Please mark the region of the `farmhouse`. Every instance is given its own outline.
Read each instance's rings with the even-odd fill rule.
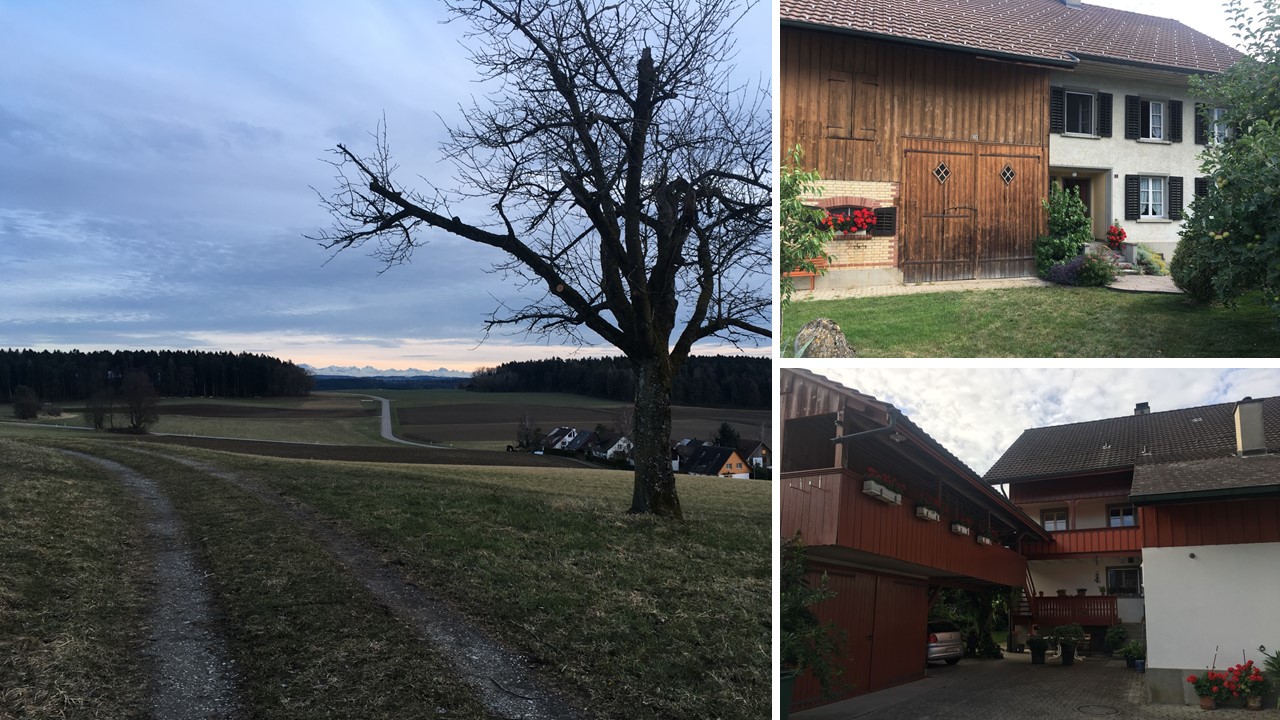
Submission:
[[[1153,702],[1195,702],[1183,678],[1210,665],[1217,648],[1238,663],[1241,651],[1259,663],[1258,645],[1280,645],[1280,621],[1275,612],[1275,599],[1280,592],[1280,455],[1280,398],[1244,399],[1240,402],[1158,412],[1141,402],[1131,416],[1026,430],[986,474],[987,482],[1008,486],[1010,499],[1052,534],[1051,541],[1026,541],[1021,548],[1029,570],[1022,609],[1014,621],[1024,627],[1079,622],[1098,631],[1115,622],[1130,624],[1130,636],[1146,630],[1148,686]],[[1229,611],[1221,602],[1230,596]]]
[[[1121,623],[1148,648],[1146,686],[1154,703],[1196,702],[1184,678],[1209,666],[1218,652],[1219,667],[1240,661],[1241,653],[1259,663],[1261,644],[1274,653],[1280,643],[1280,622],[1274,607],[1280,581],[1280,397],[1156,412],[1143,402],[1125,417],[1025,430],[982,479],[893,406],[808,371],[782,369],[780,405],[782,417],[780,533],[786,538],[799,531],[809,549],[811,572],[825,572],[835,597],[816,606],[815,613],[845,630],[849,645],[839,660],[852,687],[836,698],[822,698],[814,682],[798,679],[792,708],[801,709],[923,678],[925,630],[929,607],[940,587],[1022,590],[1011,611],[1011,645],[1039,629],[1080,622],[1099,650],[1106,627]]]
[[[837,213],[870,208],[877,220],[868,230],[840,236],[829,249],[834,259],[820,287],[1033,275],[1032,240],[1047,229],[1041,204],[1051,181],[1078,189],[1092,219],[1095,239],[1103,239],[1112,219],[1125,219],[1130,239],[1171,255],[1196,181],[1199,150],[1230,132],[1188,96],[1187,78],[1194,73],[1219,72],[1240,58],[1238,52],[1176,21],[1063,0],[883,0],[872,4],[838,0],[781,0],[781,147],[802,147],[805,167],[816,167],[823,179],[823,194],[811,203]]]
[[[924,678],[929,606],[944,586],[990,591],[1023,585],[1028,563],[1015,549],[1023,539],[1050,542],[1051,535],[893,406],[807,371],[782,369],[780,404],[782,417],[780,534],[786,538],[799,532],[808,547],[810,572],[825,573],[836,596],[814,608],[821,619],[835,622],[847,634],[847,646],[839,658],[847,688],[836,698],[823,698],[817,683],[805,675],[797,679],[792,707],[798,710]]]
[[[711,445],[702,445],[694,449],[686,465],[686,471],[693,475],[715,475],[743,479],[750,478],[750,468],[740,455],[736,449]]]

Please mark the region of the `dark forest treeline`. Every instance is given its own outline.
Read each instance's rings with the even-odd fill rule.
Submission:
[[[495,367],[478,370],[471,379],[469,389],[485,392],[566,392],[623,401],[634,400],[635,376],[630,361],[624,358],[606,357],[579,359],[554,359],[510,362]],[[710,356],[693,356],[686,361],[674,380],[673,405],[767,409],[771,407],[771,364],[769,358]]]
[[[14,389],[20,386],[31,387],[44,402],[62,402],[84,400],[103,388],[118,390],[130,369],[145,371],[159,395],[175,397],[204,396],[233,397],[307,396],[312,388],[313,380],[308,372],[292,363],[269,356],[245,353],[189,351],[43,351],[0,349],[0,403],[11,403]]]

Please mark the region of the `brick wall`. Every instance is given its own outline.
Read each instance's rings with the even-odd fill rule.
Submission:
[[[853,206],[870,208],[889,207],[897,204],[899,184],[889,182],[828,180],[823,183],[821,196],[805,198],[806,204],[824,208]],[[896,267],[898,260],[898,242],[896,236],[884,237],[874,237],[867,235],[839,236],[826,248],[832,257],[831,268]]]

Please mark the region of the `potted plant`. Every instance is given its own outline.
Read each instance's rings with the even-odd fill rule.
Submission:
[[[1026,644],[1030,651],[1033,664],[1045,664],[1045,658],[1049,643],[1046,638],[1039,636],[1033,636],[1028,639]]]
[[[1077,623],[1054,627],[1051,634],[1058,644],[1062,655],[1062,665],[1073,666],[1077,647],[1084,641],[1084,631],[1082,626]]]
[[[958,519],[952,522],[951,526],[951,530],[954,534],[961,535],[970,535],[970,526],[967,521]]]
[[[934,505],[927,501],[921,501],[916,504],[915,513],[916,517],[926,521],[936,522],[940,520],[940,510]]]
[[[1105,648],[1109,652],[1115,652],[1120,650],[1124,645],[1127,638],[1127,632],[1121,624],[1116,624],[1109,627],[1106,631],[1104,637]]]
[[[1248,660],[1244,663],[1228,669],[1227,674],[1228,678],[1225,685],[1231,692],[1233,697],[1242,697],[1245,701],[1245,708],[1253,710],[1261,710],[1263,696],[1269,692],[1271,687],[1270,681],[1252,661]]]
[[[1065,597],[1067,593],[1066,589],[1059,588],[1056,592],[1059,597]]]
[[[978,534],[976,538],[977,543],[988,546],[992,545],[994,542],[989,533],[984,531]]]
[[[1087,593],[1087,589],[1085,588],[1076,588],[1077,596],[1085,596]]]
[[[1120,653],[1124,658],[1126,662],[1126,666],[1130,668],[1136,668],[1137,660],[1145,658],[1145,648],[1138,640],[1130,640],[1121,647]]]
[[[867,467],[863,484],[863,493],[883,502],[896,505],[901,503],[902,488],[901,484],[889,475],[881,472],[872,467]]]
[[[1230,696],[1230,691],[1226,688],[1227,676],[1214,670],[1209,670],[1203,675],[1189,675],[1185,680],[1193,686],[1196,695],[1200,698],[1200,707],[1207,710],[1215,708],[1218,702],[1225,702]]]
[[[812,606],[836,595],[827,589],[825,574],[815,588],[810,586],[805,567],[805,547],[798,533],[793,537],[783,542],[780,596],[781,614],[781,669],[782,717],[786,719],[795,676],[808,671],[821,684],[824,693],[829,691],[832,680],[840,674],[840,668],[832,660],[838,653],[842,638],[839,629],[832,623],[822,623],[812,610]]]

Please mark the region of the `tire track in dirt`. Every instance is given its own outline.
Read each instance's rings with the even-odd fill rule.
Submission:
[[[304,504],[268,489],[243,476],[200,461],[148,450],[134,449],[187,466],[236,486],[275,508],[316,536],[345,569],[360,581],[383,606],[416,630],[420,637],[439,650],[443,658],[452,665],[460,678],[474,688],[483,704],[498,717],[525,720],[578,720],[589,716],[567,697],[543,684],[535,676],[527,658],[504,647],[468,619],[385,563],[374,549],[337,529]]]
[[[214,631],[215,624],[204,572],[198,569],[193,549],[186,538],[177,514],[169,500],[153,482],[132,469],[113,461],[70,450],[58,450],[65,454],[101,467],[117,477],[143,503],[145,523],[144,551],[152,561],[151,592],[153,607],[148,619],[145,655],[151,675],[151,716],[168,720],[206,720],[239,718],[234,678],[223,638]]]

